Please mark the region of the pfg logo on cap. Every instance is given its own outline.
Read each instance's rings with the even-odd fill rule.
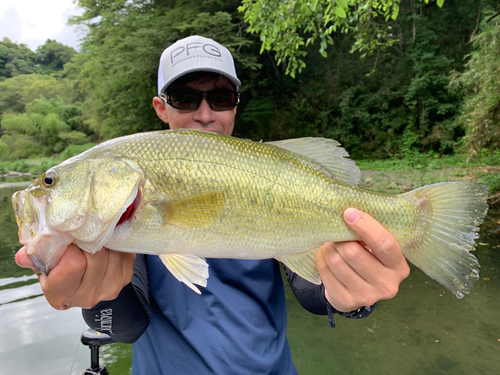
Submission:
[[[179,62],[185,59],[197,57],[220,57],[222,56],[221,52],[219,48],[212,44],[206,43],[189,43],[184,46],[181,46],[173,50],[170,54],[171,65],[175,65]]]

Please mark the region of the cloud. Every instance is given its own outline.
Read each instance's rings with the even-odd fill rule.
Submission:
[[[35,0],[0,0],[0,41],[4,36],[17,43],[27,44],[30,49],[36,50],[39,45],[43,45],[47,39],[54,39],[59,42],[77,49],[79,45],[79,38],[83,37],[82,33],[77,31],[78,26],[68,26],[67,21],[69,16],[82,14],[83,10],[75,6],[71,0],[53,0],[48,7],[46,2]]]
[[[80,43],[80,38],[83,36],[78,31],[76,26],[64,26],[57,34],[49,39],[54,39],[59,42],[74,48],[78,51]]]
[[[3,14],[0,18],[0,39],[3,39],[4,36],[15,42],[19,42],[21,39],[22,28],[21,27],[22,20],[20,19],[17,11],[13,7],[9,7]]]

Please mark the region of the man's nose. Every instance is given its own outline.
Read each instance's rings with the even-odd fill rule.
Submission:
[[[203,97],[199,107],[195,112],[194,117],[195,120],[201,122],[199,123],[207,124],[214,121],[215,119],[215,113],[216,112],[211,109],[206,97]]]

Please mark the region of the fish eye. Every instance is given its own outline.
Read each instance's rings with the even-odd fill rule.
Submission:
[[[48,173],[44,175],[42,179],[43,185],[48,188],[53,186],[56,182],[57,181],[56,176],[56,175],[52,173]]]

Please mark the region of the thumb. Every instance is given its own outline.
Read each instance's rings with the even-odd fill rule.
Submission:
[[[26,247],[22,247],[16,254],[15,256],[15,260],[18,266],[22,267],[23,268],[30,268],[34,270],[38,271],[30,256],[28,255]]]

